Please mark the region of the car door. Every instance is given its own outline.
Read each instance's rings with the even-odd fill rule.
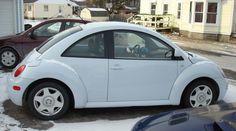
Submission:
[[[61,31],[62,27],[62,22],[58,21],[54,22],[47,23],[33,30],[25,37],[27,37],[22,43],[22,47],[24,54],[28,54],[32,49],[38,46],[49,38],[55,35]]]
[[[108,100],[113,102],[122,101],[146,101],[167,100],[169,96],[172,87],[177,77],[177,61],[171,59],[172,58],[174,51],[173,49],[160,39],[144,33],[131,31],[122,31],[118,30],[113,32],[114,42],[114,53],[113,59],[109,59],[109,91]]]
[[[63,58],[63,62],[76,71],[82,83],[85,87],[87,92],[88,100],[88,102],[106,102],[107,100],[107,95],[108,73],[108,60],[105,45],[105,39],[106,33],[100,32],[102,33],[98,33],[87,36],[76,42],[64,52],[62,56]]]

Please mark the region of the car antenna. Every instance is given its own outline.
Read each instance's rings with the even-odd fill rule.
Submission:
[[[80,16],[78,16],[84,23],[84,24],[88,23]]]

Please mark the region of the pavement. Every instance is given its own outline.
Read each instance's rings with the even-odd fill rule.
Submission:
[[[235,56],[236,58],[236,44],[229,43],[223,42],[214,41],[208,40],[200,40],[183,37],[179,36],[180,35],[168,34],[162,34],[169,38],[173,41],[179,46],[185,50],[196,50],[201,52],[205,52],[217,54],[220,54],[228,56]]]

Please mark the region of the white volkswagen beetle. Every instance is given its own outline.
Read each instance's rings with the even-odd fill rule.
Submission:
[[[10,98],[15,104],[21,106],[25,104],[28,108],[37,118],[46,120],[51,119],[57,119],[67,112],[70,107],[77,108],[121,107],[130,106],[174,105],[182,104],[187,107],[195,107],[208,105],[222,99],[227,91],[228,85],[223,72],[216,64],[200,56],[191,53],[187,53],[166,38],[159,34],[143,27],[127,23],[113,22],[100,22],[96,23],[91,23],[67,30],[53,37],[39,47],[33,50],[15,69],[8,79],[9,81],[8,90]]]

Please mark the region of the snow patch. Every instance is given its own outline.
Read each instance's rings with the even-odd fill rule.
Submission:
[[[135,119],[131,119],[116,121],[102,120],[91,122],[72,123],[62,123],[60,124],[54,123],[56,125],[48,130],[50,131],[65,131],[66,129],[70,129],[70,131],[130,131],[136,122],[140,120],[142,118],[137,118]]]

